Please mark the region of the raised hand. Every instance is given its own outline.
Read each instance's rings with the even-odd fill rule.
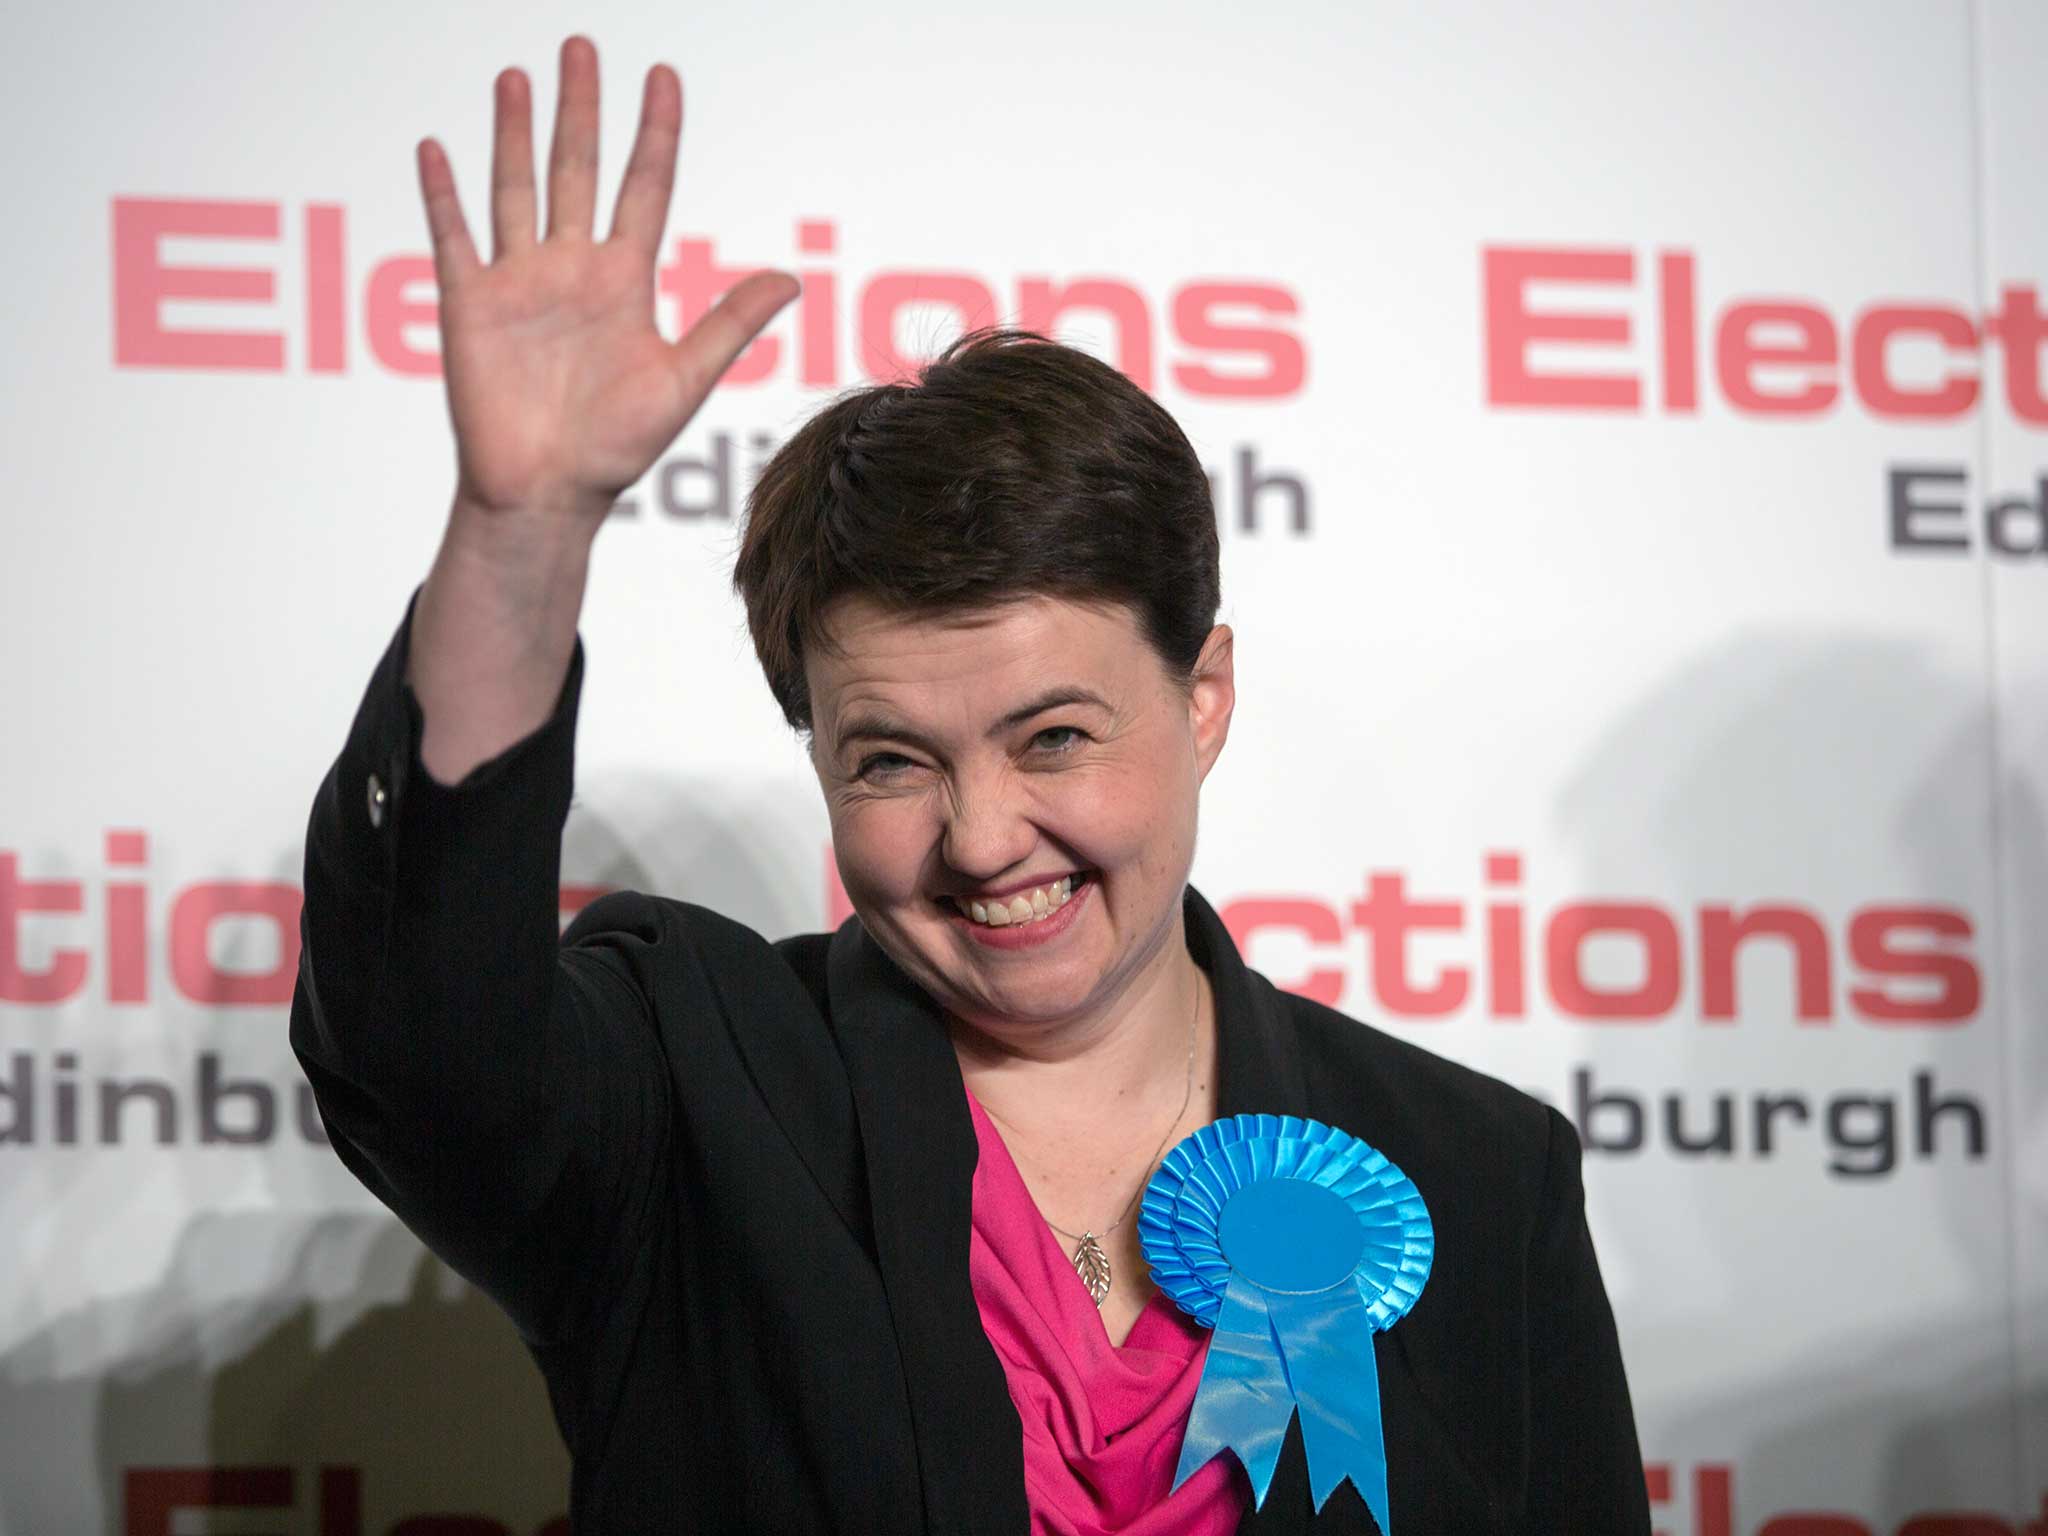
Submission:
[[[589,538],[618,494],[637,480],[681,431],[734,358],[800,287],[786,272],[759,272],[739,283],[678,342],[670,343],[655,328],[654,270],[674,183],[681,118],[681,81],[665,64],[649,70],[638,131],[606,240],[592,239],[599,157],[599,93],[596,49],[588,38],[574,34],[560,48],[561,81],[548,174],[547,229],[538,239],[530,86],[522,71],[509,67],[497,76],[491,198],[493,257],[481,263],[466,227],[447,155],[432,137],[417,146],[418,169],[439,281],[444,368],[458,459],[457,502],[482,513],[569,521]]]
[[[570,36],[561,47],[561,87],[549,166],[547,232],[537,237],[529,85],[517,68],[498,75],[492,184],[493,260],[480,262],[463,219],[450,165],[436,140],[421,140],[416,154],[440,287],[444,369],[457,452],[458,482],[442,544],[414,607],[406,672],[424,712],[421,758],[434,778],[451,785],[550,718],[572,658],[594,536],[619,493],[639,478],[687,423],[731,361],[800,287],[789,274],[763,271],[737,284],[679,343],[667,343],[654,324],[654,269],[673,184],[681,117],[680,80],[664,65],[649,71],[637,137],[606,241],[592,240],[598,157],[599,98],[595,47],[586,37]]]

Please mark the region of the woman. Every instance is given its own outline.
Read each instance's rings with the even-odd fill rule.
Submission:
[[[598,899],[556,940],[559,857],[584,656],[576,632],[590,544],[609,507],[679,432],[735,355],[797,291],[786,274],[751,276],[674,346],[653,328],[653,266],[675,170],[680,82],[656,67],[608,241],[592,243],[598,104],[594,48],[565,41],[545,238],[536,240],[528,84],[516,69],[498,76],[491,264],[474,253],[440,147],[420,144],[421,185],[434,240],[459,483],[443,543],[371,683],[308,827],[303,961],[291,1032],[341,1158],[425,1240],[513,1317],[544,1373],[573,1461],[572,1514],[578,1531],[1372,1531],[1362,1475],[1329,1491],[1292,1421],[1255,1490],[1237,1450],[1181,1458],[1213,1336],[1153,1288],[1133,1209],[1169,1146],[1236,1113],[1309,1116],[1368,1140],[1409,1175],[1428,1207],[1436,1258],[1419,1302],[1350,1365],[1375,1381],[1387,1465],[1381,1509],[1403,1533],[1646,1531],[1644,1484],[1614,1330],[1583,1219],[1576,1140],[1562,1118],[1507,1088],[1275,988],[1244,966],[1213,911],[1188,885],[1200,785],[1226,742],[1235,695],[1208,484],[1183,434],[1141,390],[1083,354],[1014,332],[968,337],[911,384],[861,391],[823,410],[775,457],[755,492],[736,576],[769,685],[811,747],[855,921],[775,944],[701,906],[625,892]]]

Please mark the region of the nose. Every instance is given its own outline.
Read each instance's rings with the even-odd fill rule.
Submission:
[[[1036,845],[1038,833],[1028,814],[1024,798],[1008,773],[997,772],[957,773],[950,779],[942,850],[948,866],[972,880],[990,880],[1021,863]]]

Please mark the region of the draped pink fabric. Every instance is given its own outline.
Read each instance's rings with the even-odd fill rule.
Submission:
[[[1221,1536],[1234,1531],[1249,1499],[1249,1484],[1233,1456],[1217,1456],[1168,1494],[1211,1335],[1184,1317],[1163,1293],[1153,1295],[1122,1347],[1113,1346],[1070,1260],[1040,1215],[995,1126],[969,1093],[980,1154],[973,1182],[969,1272],[984,1329],[1001,1361],[1023,1428],[1023,1458],[1032,1536]]]

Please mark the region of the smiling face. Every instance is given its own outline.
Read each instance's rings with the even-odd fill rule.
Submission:
[[[955,1018],[997,1035],[1109,1024],[1124,998],[1182,952],[1181,897],[1193,857],[1199,789],[1226,739],[1234,699],[1229,628],[1212,629],[1189,687],[1170,676],[1128,609],[1033,596],[953,617],[915,616],[851,595],[825,610],[826,645],[812,648],[806,668],[815,730],[811,752],[828,808],[841,879],[865,927],[906,972]]]

